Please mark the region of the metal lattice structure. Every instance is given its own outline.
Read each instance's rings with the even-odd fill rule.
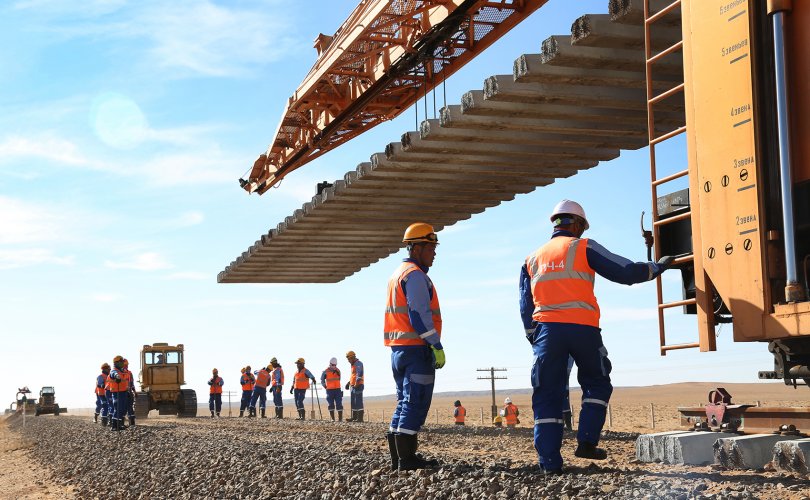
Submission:
[[[263,194],[290,172],[381,123],[396,117],[547,1],[536,0],[363,0],[333,36],[320,35],[315,41],[318,59],[300,86],[290,98],[269,148],[255,161],[247,179],[240,179],[241,186],[250,193]]]

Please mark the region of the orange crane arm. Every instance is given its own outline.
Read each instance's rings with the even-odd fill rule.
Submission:
[[[247,179],[240,179],[240,185],[249,193],[263,194],[290,172],[381,123],[396,117],[508,31],[544,4],[548,0],[363,0],[333,36],[320,35],[314,43],[319,55],[315,64],[288,102],[276,131],[274,141],[255,162]]]

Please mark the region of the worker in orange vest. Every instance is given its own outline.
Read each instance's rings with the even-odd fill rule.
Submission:
[[[435,466],[439,463],[434,460],[426,460],[416,453],[418,442],[417,436],[428,414],[433,394],[436,370],[445,365],[445,355],[441,341],[442,319],[436,288],[427,274],[435,259],[438,239],[431,225],[419,222],[409,225],[403,236],[403,242],[407,244],[408,255],[389,279],[384,324],[384,345],[391,348],[391,363],[398,403],[393,415],[387,436],[393,469],[410,470]]]
[[[101,415],[102,425],[107,425],[108,413],[109,408],[105,392],[105,388],[107,384],[107,379],[110,372],[110,365],[106,362],[101,365],[101,373],[97,376],[95,389],[96,401],[96,408],[94,416],[94,423],[98,422],[99,415]]]
[[[222,388],[224,384],[224,380],[218,375],[218,371],[215,367],[212,371],[212,378],[207,382],[210,387],[209,394],[209,409],[211,413],[211,418],[219,418],[220,416],[222,402],[221,398],[222,394]]]
[[[307,390],[310,388],[310,379],[313,383],[317,383],[314,376],[305,366],[305,362],[304,358],[298,358],[296,362],[297,371],[294,375],[293,387],[291,387],[290,393],[294,395],[295,406],[297,408],[299,420],[304,420],[306,412],[305,413],[304,401]]]
[[[239,418],[244,416],[244,412],[249,406],[250,401],[255,383],[255,377],[251,372],[251,367],[248,365],[241,370],[240,383],[242,390],[242,396],[240,404]]]
[[[594,292],[595,275],[599,274],[611,281],[628,285],[652,280],[669,268],[674,259],[666,255],[657,262],[632,262],[607,250],[593,240],[580,238],[590,226],[582,206],[574,201],[562,200],[552,211],[550,219],[554,228],[551,239],[527,257],[522,267],[519,281],[520,309],[527,339],[532,344],[535,362],[531,376],[533,389],[532,404],[534,415],[534,442],[541,468],[547,474],[561,474],[563,462],[560,452],[565,422],[563,418],[564,390],[567,383],[567,364],[570,355],[578,366],[578,379],[582,388],[582,400],[575,457],[600,460],[607,458],[607,451],[597,447],[612,389],[610,378],[611,364],[604,346],[599,326],[600,312]]]
[[[123,361],[123,369],[128,380],[129,386],[127,397],[127,413],[129,420],[129,425],[134,427],[135,423],[134,403],[135,404],[136,393],[133,373],[129,369],[129,363],[126,357]]]
[[[455,425],[460,425],[464,426],[466,417],[466,410],[461,403],[459,399],[454,402],[455,407],[454,412]]]
[[[364,418],[364,404],[363,400],[364,382],[364,365],[356,356],[355,352],[351,350],[346,353],[346,358],[349,363],[351,368],[351,372],[349,380],[346,385],[345,389],[350,391],[350,395],[351,417],[346,421],[359,422],[363,422]]]
[[[261,418],[266,418],[266,394],[267,388],[270,383],[270,371],[273,367],[269,365],[267,367],[263,367],[255,373],[256,377],[249,406],[249,417],[256,417],[256,403],[259,402],[261,413]]]
[[[283,419],[283,410],[282,389],[284,382],[284,373],[282,368],[275,357],[273,357],[270,362],[272,368],[271,377],[271,386],[273,401],[275,408],[275,414],[277,419]]]
[[[335,411],[337,408],[338,421],[343,421],[343,394],[341,386],[341,373],[337,365],[337,359],[334,357],[329,360],[329,366],[322,372],[321,379],[321,383],[326,391],[326,399],[330,416],[333,422],[335,420]]]
[[[129,385],[129,380],[123,366],[123,356],[117,355],[114,359],[113,367],[108,378],[108,382],[110,389],[113,411],[110,427],[112,431],[121,431],[124,427],[124,419],[126,415],[127,409]]]
[[[514,405],[510,397],[506,397],[504,403],[504,408],[500,411],[505,420],[506,426],[509,428],[514,428],[519,422],[519,411],[518,406]]]

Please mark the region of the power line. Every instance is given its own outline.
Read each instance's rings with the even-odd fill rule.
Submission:
[[[490,376],[480,377],[482,376],[476,377],[480,380],[490,380],[491,382],[492,403],[491,410],[493,419],[497,416],[497,409],[495,395],[495,380],[505,380],[509,377],[503,376],[496,376],[494,372],[505,372],[508,370],[505,368],[501,368],[489,367],[491,368],[478,369],[475,371],[482,372],[490,372]]]

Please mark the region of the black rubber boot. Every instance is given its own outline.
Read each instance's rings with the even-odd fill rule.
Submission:
[[[129,425],[134,427],[136,425],[135,422],[135,416],[130,416],[129,419]]]
[[[108,417],[106,416],[102,416],[101,418],[101,422],[102,426],[106,427],[108,424]]]
[[[299,415],[298,419],[301,420],[305,420],[305,415],[306,411],[303,409],[298,409],[298,415]]]
[[[335,421],[335,411],[333,410],[329,410],[329,413],[332,421]]]
[[[275,409],[276,413],[276,418],[279,419],[283,419],[283,407],[280,407]]]
[[[343,412],[342,410],[338,410],[338,421],[343,421]]]
[[[211,413],[211,417],[212,419],[215,418],[215,414],[214,411],[209,412]]]
[[[217,412],[216,414],[216,418],[221,418],[220,413],[221,412]]]
[[[261,408],[261,418],[266,418],[266,408]]]
[[[432,467],[439,466],[439,461],[435,459],[427,459],[422,455],[418,453],[418,448],[419,446],[418,439],[417,439],[415,447],[415,456],[420,459],[425,461],[428,465]]]
[[[575,456],[580,458],[584,458],[594,460],[603,460],[607,458],[607,454],[606,450],[597,447],[593,444],[584,442],[580,442],[575,452]]]
[[[396,434],[395,437],[398,459],[398,470],[413,470],[429,468],[433,466],[430,462],[417,455],[416,450],[418,446],[416,435],[402,434]]]
[[[240,410],[239,415],[240,418],[244,416],[244,410]]]
[[[396,434],[389,431],[386,433],[391,461],[391,470],[397,470],[399,465],[399,459],[396,442],[395,438]]]
[[[572,431],[572,415],[571,411],[563,411],[564,428],[569,431]]]
[[[95,413],[94,415],[94,419],[93,421],[94,423],[98,423],[99,413]]]
[[[357,412],[357,416],[355,420],[357,422],[363,422],[364,420],[364,410],[358,410]]]

